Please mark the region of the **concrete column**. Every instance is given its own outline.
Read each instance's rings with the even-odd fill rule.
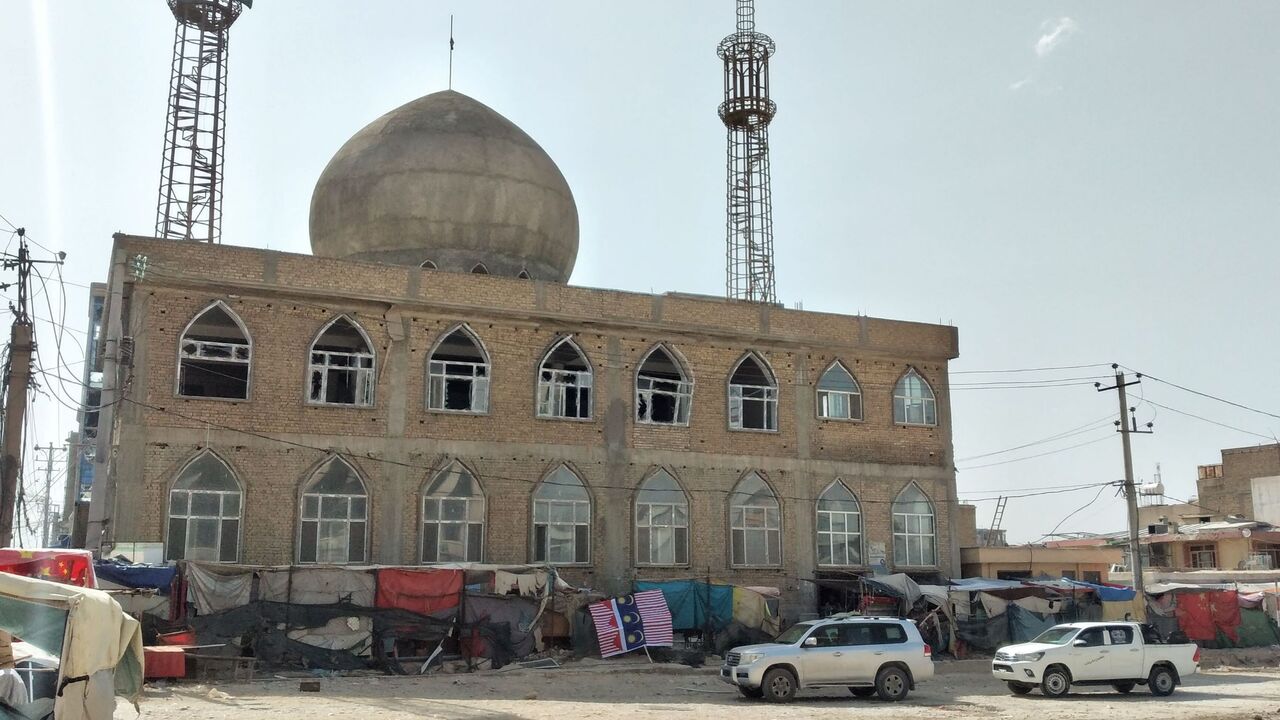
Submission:
[[[609,337],[606,346],[606,360],[600,370],[601,378],[596,388],[603,391],[600,406],[603,410],[606,463],[602,485],[610,487],[593,489],[595,504],[594,522],[599,525],[594,534],[599,544],[594,549],[594,564],[601,574],[597,579],[598,587],[607,592],[618,594],[630,589],[631,575],[630,521],[631,496],[624,488],[628,485],[627,473],[630,455],[627,444],[630,385],[628,374],[624,371],[621,341],[615,337]]]
[[[406,319],[393,309],[385,315],[390,342],[385,358],[384,376],[388,380],[380,387],[385,396],[378,400],[388,403],[387,435],[383,455],[386,462],[382,463],[381,474],[383,481],[377,489],[376,503],[377,553],[371,558],[376,562],[387,564],[415,563],[417,559],[412,548],[404,548],[402,528],[404,523],[416,517],[415,508],[406,506],[405,499],[412,484],[422,479],[413,474],[406,465],[409,458],[405,432],[409,399],[406,391],[410,371],[409,352],[406,329]]]

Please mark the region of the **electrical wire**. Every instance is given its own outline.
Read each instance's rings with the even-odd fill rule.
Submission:
[[[1034,459],[1072,450],[1078,448],[1097,443],[1107,439],[1113,436],[1110,432],[1109,434],[1095,439],[1046,452],[1028,456],[996,462],[961,468],[957,466],[957,471],[967,471],[977,469],[1002,465]]]
[[[955,459],[957,463],[998,455],[1034,446],[1088,432],[1094,429],[1100,429],[1100,423],[1111,423],[1113,415],[1109,414],[1101,418],[1077,427],[1034,441],[1001,450]]]
[[[1273,413],[1255,408],[1200,391],[1145,373],[1140,373],[1144,379],[1149,379],[1182,390],[1186,392],[1229,405],[1252,412],[1280,420],[1280,414]],[[1136,373],[1140,372],[1126,366],[1124,367]]]
[[[1174,413],[1196,419],[1211,424],[1268,440],[1274,441],[1276,436],[1270,435],[1266,435],[1241,428],[1213,420],[1188,412],[1165,405],[1149,399],[1145,399],[1145,402],[1156,407],[1164,409]]]

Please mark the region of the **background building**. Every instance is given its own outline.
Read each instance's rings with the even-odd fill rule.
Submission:
[[[92,527],[102,543],[163,543],[165,557],[265,564],[312,563],[548,562],[573,582],[610,591],[628,590],[631,579],[706,576],[782,588],[789,601],[814,607],[814,577],[864,572],[879,564],[927,578],[959,572],[947,364],[959,353],[955,327],[791,310],[775,305],[669,293],[650,295],[568,286],[579,241],[576,208],[565,179],[533,140],[496,112],[459,93],[442,91],[397,108],[356,134],[336,155],[318,181],[310,215],[314,257],[230,246],[116,235],[108,291],[103,427],[115,428],[98,460],[110,483],[95,482]]]

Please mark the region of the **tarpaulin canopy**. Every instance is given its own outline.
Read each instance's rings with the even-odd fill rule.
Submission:
[[[673,580],[660,582],[635,581],[635,590],[640,591],[658,589],[662,591],[672,615],[673,630],[696,630],[707,629],[719,631],[727,627],[733,618],[733,586],[707,583],[695,580]]]
[[[871,576],[864,578],[866,584],[878,586],[887,590],[897,597],[904,599],[906,605],[909,609],[922,595],[920,587],[910,576],[901,573],[879,576]]]
[[[1238,628],[1240,624],[1240,610],[1235,591],[1206,591],[1197,593],[1185,592],[1178,596],[1175,610],[1179,626],[1189,639],[1204,642],[1215,642],[1219,631],[1233,642],[1238,640]]]
[[[375,583],[373,567],[274,567],[259,570],[259,598],[266,601],[311,605],[335,604],[344,602],[366,607],[374,605]]]
[[[1133,600],[1136,595],[1136,591],[1132,588],[1126,587],[1117,587],[1092,583],[1081,581],[1066,579],[1064,581],[1074,586],[1090,589],[1097,594],[1100,600],[1104,602],[1124,602]]]
[[[431,615],[439,611],[457,607],[463,587],[464,574],[462,570],[430,569],[419,570],[381,569],[377,571],[377,585],[376,606],[383,608],[398,608],[425,615]]]
[[[98,578],[124,587],[154,589],[161,595],[169,595],[173,581],[177,574],[177,567],[169,565],[130,564],[114,561],[102,561],[94,563],[94,569]]]
[[[185,566],[189,598],[201,615],[207,615],[245,605],[250,601],[254,574],[252,570],[233,566],[187,562]]]

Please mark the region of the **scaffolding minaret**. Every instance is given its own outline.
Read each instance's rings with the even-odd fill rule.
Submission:
[[[220,239],[228,41],[230,28],[245,6],[251,6],[253,0],[166,0],[177,21],[156,228],[156,237],[192,240],[215,243]]]
[[[776,105],[769,97],[768,60],[776,50],[772,38],[755,31],[753,0],[737,0],[737,31],[720,41],[717,51],[724,64],[724,100],[719,107],[719,115],[727,129],[727,296],[732,299],[772,303],[776,301],[768,141],[768,126],[776,111]]]

